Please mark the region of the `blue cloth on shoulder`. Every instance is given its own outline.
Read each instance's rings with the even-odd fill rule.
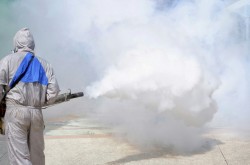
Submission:
[[[26,83],[32,83],[37,82],[43,85],[48,85],[48,79],[46,75],[46,73],[42,65],[39,60],[35,57],[34,58],[29,67],[27,71],[23,77],[20,81]],[[27,66],[33,55],[32,53],[28,52],[21,63],[16,72],[10,84],[10,87],[12,87],[14,83],[18,78],[25,70]]]

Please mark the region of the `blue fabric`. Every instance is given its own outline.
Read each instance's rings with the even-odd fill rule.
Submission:
[[[20,81],[26,83],[30,83],[37,82],[43,85],[48,85],[48,79],[45,72],[43,67],[39,61],[35,56],[29,67],[27,71],[23,77]],[[25,70],[29,62],[33,55],[29,51],[29,54],[28,52],[18,68],[10,84],[10,87],[12,87],[14,83],[18,78]]]

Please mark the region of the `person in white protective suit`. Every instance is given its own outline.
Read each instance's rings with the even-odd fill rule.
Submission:
[[[4,118],[5,126],[5,130],[7,141],[8,152],[9,160],[11,165],[45,165],[44,144],[44,138],[43,134],[44,126],[43,116],[41,107],[47,103],[52,103],[55,99],[59,92],[59,87],[51,65],[40,57],[35,56],[34,50],[35,46],[35,43],[32,35],[28,28],[23,28],[17,32],[14,38],[14,53],[5,56],[0,62],[0,90],[1,92],[6,85],[11,87],[20,74],[22,72],[33,55],[34,57],[22,79],[7,93],[6,100],[7,110]],[[0,98],[4,96],[0,91]]]

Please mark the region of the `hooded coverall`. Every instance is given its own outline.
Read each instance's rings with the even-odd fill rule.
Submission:
[[[51,65],[40,57],[35,56],[25,75],[14,88],[9,91],[6,97],[6,103],[7,107],[5,117],[4,117],[8,151],[9,159],[11,165],[45,165],[44,144],[44,138],[43,134],[44,126],[43,116],[41,108],[45,103],[52,103],[55,99],[59,92],[59,87]],[[11,86],[15,80],[26,67],[30,59],[34,53],[35,43],[33,37],[28,28],[23,28],[17,32],[14,38],[14,53],[5,56],[0,62],[0,90],[3,91],[3,86],[6,85]],[[0,97],[4,94],[0,92]]]

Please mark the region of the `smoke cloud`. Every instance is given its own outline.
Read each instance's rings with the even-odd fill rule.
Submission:
[[[72,88],[77,90],[84,89],[88,97],[89,103],[79,106],[78,110],[70,113],[77,113],[88,108],[100,117],[100,121],[112,126],[123,137],[132,143],[141,146],[150,148],[160,146],[183,152],[190,152],[199,150],[204,146],[205,140],[201,137],[206,125],[223,126],[228,124],[235,125],[238,121],[248,122],[247,113],[249,106],[248,100],[249,96],[248,77],[249,73],[247,53],[244,30],[245,26],[244,18],[238,14],[228,9],[232,1],[214,0],[206,0],[202,1],[194,0],[109,0],[101,1],[95,0],[45,1],[19,0],[1,4],[2,8],[7,7],[11,10],[5,10],[4,21],[0,25],[6,28],[11,25],[12,29],[5,30],[13,34],[21,27],[28,26],[33,33],[36,41],[36,53],[51,62],[57,74],[62,89]],[[6,34],[4,30],[0,30],[1,35]],[[0,43],[5,42],[3,37]]]

